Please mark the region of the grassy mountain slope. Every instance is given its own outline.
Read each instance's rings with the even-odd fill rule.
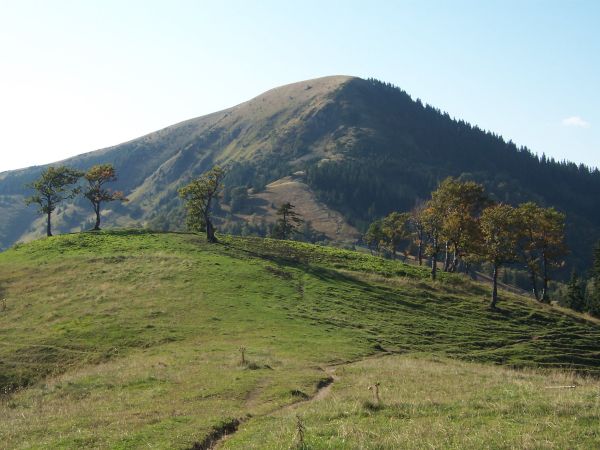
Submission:
[[[454,119],[434,108],[412,100],[408,94],[385,83],[344,76],[334,76],[296,83],[274,89],[236,107],[181,123],[118,146],[70,159],[66,163],[83,169],[100,162],[110,162],[116,166],[120,179],[115,188],[125,191],[132,201],[125,205],[112,206],[106,215],[106,224],[125,226],[136,224],[174,230],[182,228],[181,204],[176,195],[176,189],[217,162],[230,168],[226,182],[229,187],[248,186],[258,195],[271,183],[280,183],[299,170],[307,175],[297,186],[302,207],[308,209],[315,198],[331,212],[331,218],[346,220],[332,227],[363,230],[368,222],[395,209],[409,209],[418,198],[426,198],[439,181],[450,175],[481,181],[495,199],[515,203],[530,200],[559,208],[569,216],[569,240],[573,262],[583,267],[590,258],[589,249],[600,236],[600,214],[596,204],[600,191],[600,172],[572,164],[540,159],[498,136]],[[41,218],[32,223],[31,213],[20,213],[15,209],[25,193],[23,185],[37,176],[42,168],[32,168],[0,174],[0,212],[11,217],[0,221],[0,247],[6,248],[19,239],[30,239],[42,233]],[[62,208],[57,218],[57,230],[72,231],[90,226],[91,210],[82,200]],[[316,230],[331,235],[332,226],[315,223]],[[261,208],[246,213],[261,215]]]
[[[567,374],[508,371],[485,365],[448,361],[447,357],[519,367],[576,369],[582,376],[600,373],[600,325],[511,294],[503,293],[499,313],[487,309],[487,287],[447,273],[433,285],[423,269],[354,252],[290,242],[225,237],[220,245],[208,245],[197,235],[124,230],[111,232],[74,234],[43,239],[0,253],[0,287],[7,304],[0,313],[0,382],[9,395],[2,398],[0,432],[6,446],[20,448],[137,448],[146,447],[189,448],[232,419],[242,419],[241,431],[222,445],[237,448],[278,448],[291,442],[293,410],[279,408],[307,399],[335,377],[326,408],[307,403],[298,406],[305,416],[316,449],[362,442],[377,448],[394,447],[395,439],[421,435],[424,444],[440,445],[449,426],[453,431],[446,442],[459,442],[471,426],[478,430],[478,437],[511,446],[528,436],[534,444],[547,435],[559,447],[573,439],[593,445],[600,439],[587,425],[600,416],[595,381]],[[543,403],[550,398],[561,414],[576,413],[564,435],[546,434],[550,425],[535,426],[536,421],[559,418]],[[363,402],[367,395],[364,380],[381,380],[385,408],[372,408]],[[575,379],[581,386],[569,394],[543,388]],[[334,374],[326,367],[371,356],[402,354],[339,367]],[[396,437],[386,434],[393,421],[411,424]],[[457,399],[460,386],[469,393],[465,404]],[[431,389],[412,390],[424,380],[424,373]],[[240,365],[240,347],[246,347],[246,365]],[[426,391],[428,396],[418,399],[416,393]],[[447,420],[454,416],[462,418],[458,423]]]
[[[119,224],[117,217],[130,224],[147,222],[162,212],[168,212],[180,205],[175,191],[193,176],[197,176],[216,163],[244,162],[276,157],[286,162],[309,153],[320,156],[325,151],[319,147],[327,145],[331,128],[321,121],[321,116],[334,102],[334,93],[351,77],[335,76],[281,87],[267,92],[247,102],[226,110],[181,123],[117,146],[69,159],[63,162],[82,170],[96,163],[114,163],[120,176],[114,187],[127,193],[131,201],[126,208],[119,208],[116,214],[107,216],[106,224]],[[24,185],[37,177],[44,167],[35,167],[0,174],[0,194],[6,197],[7,201],[25,193]],[[83,200],[60,211],[56,220],[57,230],[67,231],[84,226],[91,216],[89,209]],[[30,239],[40,235],[38,223],[26,224],[8,221],[0,224],[0,237],[4,234],[6,238],[0,242],[0,248],[6,248],[20,237]],[[299,148],[300,142],[315,144],[313,150],[308,150],[305,145]],[[271,181],[278,178],[274,173]]]
[[[528,371],[518,371],[436,358],[418,358],[407,356],[392,356],[372,359],[335,367],[336,381],[328,398],[303,404],[243,423],[238,432],[224,441],[223,449],[282,449],[298,442],[297,431],[298,416],[305,428],[305,448],[326,448],[429,449],[433,448],[482,449],[596,448],[600,442],[600,433],[596,426],[600,411],[598,403],[598,381],[561,373],[546,375]],[[370,386],[379,383],[381,404],[376,402]]]

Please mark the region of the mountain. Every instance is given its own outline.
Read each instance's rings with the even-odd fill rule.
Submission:
[[[231,436],[217,448],[262,449],[296,448],[298,420],[305,424],[305,448],[323,449],[340,448],[574,448],[599,448],[600,323],[596,320],[524,297],[500,291],[499,311],[488,307],[489,285],[472,281],[466,275],[442,273],[438,282],[430,282],[428,269],[352,251],[297,242],[224,236],[219,245],[209,245],[201,235],[186,233],[160,233],[143,230],[114,230],[70,234],[35,240],[0,253],[0,431],[2,448],[119,449],[149,448],[208,449],[225,433]],[[379,399],[367,387],[380,383]]]
[[[123,144],[71,158],[63,163],[82,169],[98,163],[109,162],[115,165],[121,177],[114,187],[125,192],[131,200],[127,205],[111,205],[105,220],[106,225],[130,226],[135,225],[174,230],[183,228],[183,213],[176,192],[178,187],[217,163],[228,166],[226,198],[218,208],[221,230],[260,234],[272,219],[277,203],[292,196],[321,239],[354,242],[372,219],[395,209],[409,209],[420,199],[426,198],[440,180],[450,175],[482,182],[494,198],[512,203],[533,200],[566,212],[569,220],[568,234],[572,263],[584,267],[590,260],[589,250],[600,235],[600,172],[581,165],[536,156],[528,150],[413,99],[405,92],[387,83],[344,76],[334,76],[301,82],[277,88],[232,108],[177,124]],[[16,241],[30,239],[42,233],[41,219],[23,205],[24,185],[38,176],[43,167],[0,173],[0,247],[7,248]],[[91,226],[91,208],[81,199],[59,210],[56,223],[59,231],[75,231]],[[242,206],[234,210],[228,203],[235,188],[243,188]]]

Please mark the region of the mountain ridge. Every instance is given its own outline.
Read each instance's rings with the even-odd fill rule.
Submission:
[[[183,225],[181,205],[176,194],[177,188],[216,163],[227,165],[230,170],[226,182],[229,187],[246,186],[250,196],[262,192],[266,186],[298,171],[306,172],[304,182],[311,194],[336,214],[340,212],[349,226],[362,231],[369,221],[394,209],[408,209],[420,198],[425,198],[441,179],[451,175],[484,183],[495,199],[512,203],[530,200],[558,208],[567,213],[570,223],[569,234],[575,262],[581,266],[590,257],[585,253],[600,236],[600,219],[595,198],[600,194],[600,172],[583,166],[540,157],[491,132],[487,132],[413,99],[405,92],[388,83],[341,75],[293,83],[272,89],[236,106],[175,124],[118,145],[80,155],[61,162],[83,169],[98,163],[114,163],[120,177],[114,188],[125,191],[132,200],[128,207],[116,206],[107,211],[105,224],[125,226],[154,226],[164,229],[181,229]],[[25,209],[21,202],[26,194],[23,185],[35,178],[45,165],[0,174],[0,206],[4,219],[0,219],[0,249],[40,235],[34,212]],[[57,230],[72,231],[86,228],[91,212],[82,200],[62,207],[56,219]],[[241,222],[244,218],[224,206],[221,212],[222,226],[227,230],[229,225]]]

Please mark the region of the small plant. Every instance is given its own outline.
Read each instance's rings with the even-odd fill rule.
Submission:
[[[380,384],[381,383],[377,382],[373,385],[368,387],[369,390],[373,391],[374,400],[374,404],[378,406],[382,403],[381,402],[379,394],[379,388]]]
[[[5,311],[7,310],[7,305],[6,298],[4,298],[0,300],[0,311],[4,312]]]
[[[296,448],[299,449],[304,449],[305,447],[305,441],[304,443],[305,435],[305,425],[304,425],[302,417],[300,415],[296,415]]]
[[[245,356],[246,348],[247,347],[241,346],[239,349],[239,350],[241,357],[240,365],[245,366],[247,363]]]

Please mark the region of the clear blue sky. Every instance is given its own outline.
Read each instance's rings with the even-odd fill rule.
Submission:
[[[237,104],[275,86],[325,75],[343,74],[377,78],[394,83],[413,96],[529,148],[536,152],[600,167],[600,1],[359,1],[226,1],[0,0],[0,170],[44,163],[119,143],[174,123]]]

